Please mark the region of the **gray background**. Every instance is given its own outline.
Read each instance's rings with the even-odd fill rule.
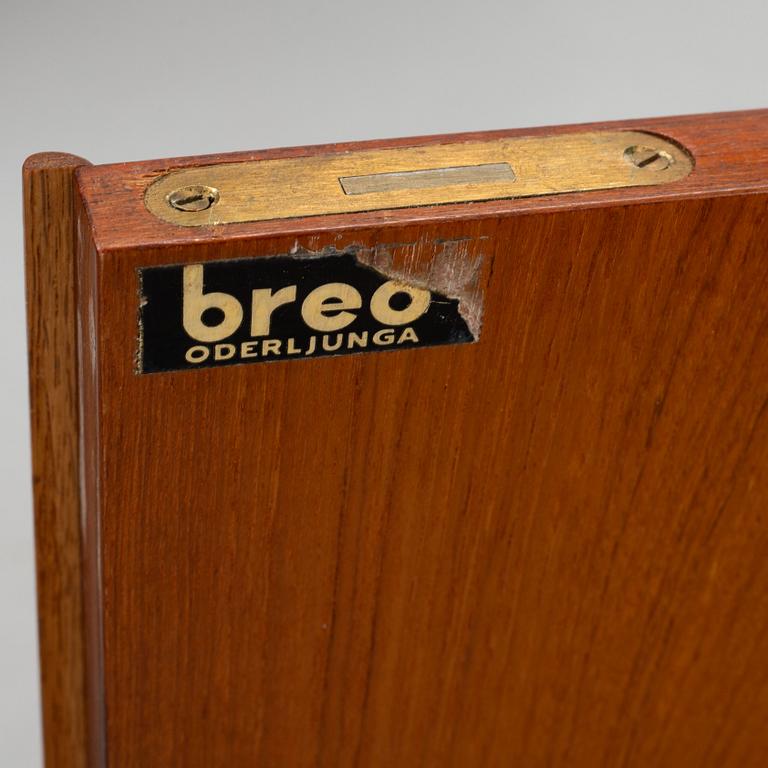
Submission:
[[[0,374],[0,764],[5,768],[41,766],[23,291],[20,167],[26,155],[43,150],[69,151],[97,163],[320,142],[761,107],[768,106],[768,4],[763,0],[652,0],[487,2],[344,0],[336,3],[208,0],[93,2],[0,0],[0,344],[2,367]]]

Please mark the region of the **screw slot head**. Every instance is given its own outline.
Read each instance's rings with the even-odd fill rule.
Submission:
[[[177,189],[167,195],[166,199],[169,205],[177,210],[185,212],[198,212],[206,210],[210,208],[218,202],[219,198],[219,191],[215,188],[203,185],[192,185]]]
[[[625,160],[639,169],[655,171],[664,171],[674,164],[675,160],[673,156],[664,150],[659,150],[648,146],[635,145],[627,148],[624,152],[624,156]]]

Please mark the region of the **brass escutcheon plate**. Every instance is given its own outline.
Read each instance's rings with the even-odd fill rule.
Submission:
[[[172,171],[156,179],[145,192],[145,205],[157,218],[182,226],[202,226],[468,202],[550,195],[571,192],[666,184],[685,178],[693,169],[692,157],[675,143],[650,133],[635,131],[599,131],[543,137],[531,137],[359,151],[303,157],[210,165]],[[185,190],[208,189],[206,200],[197,206]],[[173,206],[181,200],[186,211]]]

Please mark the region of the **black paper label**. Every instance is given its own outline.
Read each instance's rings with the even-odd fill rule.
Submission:
[[[139,345],[136,370],[141,373],[286,360],[304,360],[314,357],[397,350],[438,345],[467,343],[476,340],[459,311],[459,301],[426,288],[391,279],[357,260],[352,252],[307,257],[281,256],[143,268],[139,270],[140,292]]]

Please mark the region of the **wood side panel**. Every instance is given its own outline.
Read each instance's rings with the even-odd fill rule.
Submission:
[[[87,512],[101,532],[104,664],[109,764],[123,768],[246,766],[713,766],[762,766],[768,747],[768,655],[764,640],[768,626],[768,382],[768,259],[768,198],[735,160],[723,170],[717,188],[700,174],[697,185],[640,206],[629,189],[591,203],[528,204],[427,221],[380,224],[375,217],[344,233],[337,226],[278,237],[250,224],[236,237],[174,231],[155,247],[141,238],[171,231],[159,224],[134,232],[142,247],[94,252],[95,286],[80,302],[94,302],[98,332],[92,373],[99,382],[87,404],[95,419],[100,461]],[[434,256],[433,243],[465,237],[467,258],[483,254],[484,325],[479,344],[140,376],[135,371],[137,267],[287,253],[293,248],[416,242],[408,264],[415,274]],[[86,195],[94,194],[94,175],[82,174]],[[129,235],[100,232],[113,245]]]
[[[77,274],[78,297],[77,312],[80,411],[79,430],[81,474],[81,493],[85,501],[82,525],[82,586],[84,598],[84,628],[86,659],[86,714],[88,725],[88,768],[106,768],[106,722],[103,665],[103,610],[104,588],[101,573],[101,515],[89,513],[100,507],[100,483],[101,448],[98,426],[99,413],[91,404],[99,400],[100,379],[98,339],[100,331],[96,305],[100,292],[96,253],[87,213],[80,198],[76,207],[76,224],[78,233]]]
[[[78,393],[77,386],[75,254],[77,250],[75,216],[75,169],[89,164],[81,158],[61,153],[40,153],[29,158],[24,165],[23,174],[30,395],[40,657],[45,761],[50,768],[86,768],[86,735],[79,473],[78,442]]]

